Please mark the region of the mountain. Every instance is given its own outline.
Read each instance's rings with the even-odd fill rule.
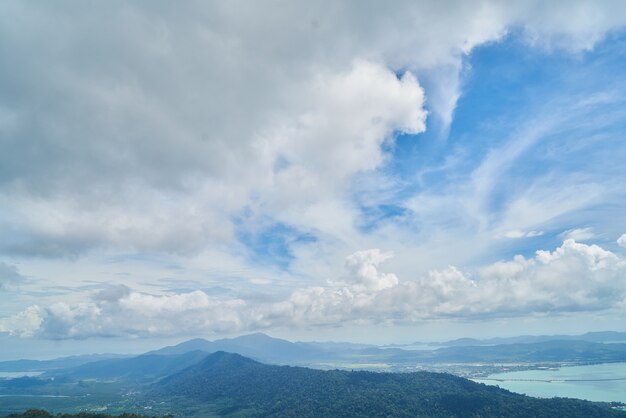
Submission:
[[[577,363],[592,362],[596,363],[626,361],[626,344],[617,343],[611,344],[606,344],[581,341],[561,341],[557,340],[537,343],[519,344],[506,344],[490,346],[447,347],[435,350],[432,358],[438,362],[454,361],[461,362],[536,362],[572,362]]]
[[[66,378],[79,379],[84,379],[88,378],[104,380],[121,380],[139,382],[144,382],[151,381],[172,374],[197,363],[207,356],[206,352],[197,350],[175,355],[166,355],[146,354],[130,358],[116,359],[109,359],[88,363],[77,367],[49,372],[46,376],[62,376]]]
[[[167,347],[138,356],[132,357],[107,354],[69,357],[46,361],[26,360],[0,362],[0,371],[47,371],[49,375],[61,375],[78,378],[124,379],[148,381],[187,367],[207,354],[219,351],[235,353],[263,362],[272,364],[309,365],[325,368],[357,363],[384,363],[403,367],[416,364],[469,363],[477,362],[490,363],[517,362],[539,363],[544,362],[593,363],[626,361],[626,344],[620,343],[607,344],[577,340],[552,340],[530,343],[514,343],[491,345],[475,344],[480,340],[463,339],[460,345],[428,350],[408,350],[396,347],[383,347],[337,343],[294,343],[259,333],[234,338],[211,341],[203,339],[193,339],[174,346]],[[593,333],[590,338],[620,338],[620,333]]]
[[[601,343],[626,342],[626,332],[606,331],[600,332],[590,332],[580,335],[541,335],[537,336],[527,335],[520,336],[485,339],[463,338],[443,342],[427,343],[428,345],[435,346],[455,347],[458,346],[475,346],[508,344],[525,343],[535,343],[553,341],[557,340],[562,341],[583,341]]]
[[[194,350],[203,351],[209,353],[224,351],[239,354],[266,362],[281,364],[303,362],[318,359],[326,359],[332,356],[330,352],[322,348],[304,343],[295,343],[285,340],[271,337],[262,333],[255,333],[234,338],[211,341],[203,339],[195,339],[147,353],[161,355],[180,354]]]
[[[168,355],[182,354],[190,351],[203,351],[208,352],[213,342],[200,338],[196,338],[178,344],[174,346],[169,346],[156,350],[150,351],[145,354]]]
[[[122,358],[129,357],[128,355],[112,354],[92,354],[88,355],[84,355],[64,357],[48,360],[17,360],[0,362],[0,372],[17,372],[40,371],[46,371],[74,367],[91,362],[107,359]]]
[[[511,362],[534,363],[600,363],[621,362],[626,361],[626,344],[616,343],[606,344],[581,341],[557,340],[536,343],[508,344],[485,346],[469,346],[447,347],[431,350],[404,350],[397,348],[371,348],[354,352],[353,357],[361,356],[390,364],[412,364],[473,363],[506,363]]]
[[[299,367],[266,365],[236,354],[216,352],[199,363],[166,378],[153,385],[147,396],[159,401],[180,404],[181,400],[203,404],[217,403],[223,406],[222,415],[241,414],[248,416],[313,417],[384,416],[405,417],[414,416],[447,417],[501,416],[514,417],[540,416],[597,417],[625,416],[603,405],[572,399],[538,399],[512,393],[502,389],[477,383],[447,374],[422,372],[412,373],[377,373],[373,372],[325,371]]]
[[[337,343],[322,346],[317,343],[293,343],[258,333],[235,338],[212,341],[200,339],[191,340],[172,347],[167,347],[147,354],[168,355],[184,353],[190,350],[200,350],[207,353],[222,351],[236,353],[265,363],[299,365],[311,365],[327,362],[339,364],[343,362],[380,362],[398,365],[412,363],[428,364],[453,362],[460,363],[482,362],[489,363],[516,362],[562,362],[577,363],[626,361],[626,344],[618,343],[605,344],[578,340],[553,340],[531,343],[515,343],[492,345],[464,345],[440,348],[433,350],[407,350],[399,348],[384,348],[373,346],[354,346]],[[466,344],[470,344],[474,341],[465,339]]]

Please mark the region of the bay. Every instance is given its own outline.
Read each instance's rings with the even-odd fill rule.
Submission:
[[[0,378],[10,379],[24,377],[32,377],[37,376],[43,374],[43,372],[39,371],[26,371],[22,372],[0,372]]]
[[[578,398],[593,401],[617,401],[626,403],[626,363],[606,363],[593,365],[563,367],[558,369],[548,369],[519,371],[493,374],[484,379],[471,379],[477,382],[493,385],[515,392],[542,398],[561,397]]]

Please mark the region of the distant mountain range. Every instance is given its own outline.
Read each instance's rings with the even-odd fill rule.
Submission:
[[[105,354],[66,357],[52,360],[23,360],[0,362],[0,372],[17,372],[44,371],[49,376],[65,375],[75,378],[110,378],[147,381],[173,373],[192,364],[206,354],[221,351],[235,353],[261,362],[273,364],[302,365],[326,368],[341,367],[341,364],[369,363],[404,364],[431,364],[449,362],[465,363],[478,362],[490,363],[515,362],[546,362],[593,363],[626,361],[626,344],[611,341],[624,341],[626,333],[612,332],[586,333],[580,336],[525,336],[484,340],[462,339],[441,343],[444,347],[427,350],[412,350],[397,346],[392,348],[345,343],[292,342],[258,333],[233,338],[210,341],[203,339],[194,339],[136,356]]]
[[[158,379],[175,373],[198,362],[211,353],[225,351],[252,358],[263,363],[276,364],[305,365],[309,367],[330,369],[341,368],[353,368],[361,363],[394,365],[397,370],[411,371],[419,364],[426,368],[430,365],[444,364],[563,363],[575,364],[621,362],[626,361],[626,344],[619,343],[605,344],[573,340],[479,346],[446,347],[433,350],[405,350],[398,348],[384,348],[372,347],[329,350],[302,343],[294,343],[260,334],[254,334],[232,339],[212,341],[197,339],[137,356],[126,358],[113,358],[95,361],[72,367],[49,370],[41,377],[50,378],[113,380],[140,383],[154,382]]]
[[[443,347],[460,346],[477,346],[507,344],[528,343],[537,343],[557,340],[564,341],[582,341],[602,343],[621,342],[626,342],[626,332],[604,331],[600,332],[590,332],[580,335],[547,335],[533,336],[529,335],[510,337],[485,339],[463,338],[442,342],[417,342],[411,345],[417,344]]]
[[[162,380],[151,387],[146,396],[167,404],[171,402],[173,408],[182,399],[199,404],[218,403],[221,407],[216,414],[274,417],[306,417],[328,416],[337,417],[375,416],[412,417],[418,416],[451,417],[505,416],[510,417],[544,416],[591,417],[623,417],[623,413],[589,402],[570,399],[538,399],[512,393],[496,387],[476,383],[451,375],[425,372],[409,373],[383,373],[316,370],[300,367],[265,365],[233,353],[216,352],[198,363]]]
[[[314,343],[295,343],[285,340],[271,337],[262,333],[255,333],[234,338],[211,341],[203,339],[193,339],[182,343],[146,353],[147,354],[165,355],[180,354],[191,351],[198,350],[211,353],[211,352],[222,351],[236,353],[266,362],[284,364],[303,362],[318,359],[325,359],[332,356],[332,352]]]
[[[626,344],[618,343],[606,344],[574,340],[552,340],[544,342],[507,344],[487,346],[464,346],[440,348],[431,352],[424,352],[423,358],[433,362],[447,362],[451,361],[463,363],[476,362],[496,363],[509,362],[558,362],[581,363],[590,362],[597,363],[626,361]]]
[[[0,362],[0,372],[19,372],[42,371],[54,370],[75,367],[84,364],[105,359],[115,359],[133,357],[129,355],[117,354],[91,354],[89,355],[70,356],[49,360],[24,360],[26,359]]]
[[[572,339],[490,345],[451,346],[429,350],[412,350],[340,343],[295,343],[258,333],[235,338],[212,341],[196,339],[133,357],[106,355],[70,357],[46,361],[22,361],[0,363],[0,369],[46,371],[42,376],[0,380],[0,413],[23,411],[38,399],[46,406],[53,400],[67,412],[79,411],[97,404],[122,412],[131,412],[200,416],[453,416],[553,416],[584,417],[625,415],[594,403],[562,399],[542,400],[515,394],[448,374],[414,372],[416,367],[441,370],[438,365],[465,365],[512,363],[538,364],[543,363],[576,364],[626,361],[626,344],[592,342]],[[356,368],[360,365],[396,365],[397,369],[411,373],[352,372],[343,369]]]
[[[115,379],[136,382],[146,382],[175,373],[198,362],[207,356],[207,352],[196,350],[174,355],[166,355],[146,354],[130,358],[108,359],[92,362],[75,367],[47,372],[44,377],[60,376],[73,379],[95,378],[100,379]]]

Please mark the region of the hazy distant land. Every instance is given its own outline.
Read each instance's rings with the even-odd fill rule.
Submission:
[[[295,415],[303,412],[290,391],[305,381],[322,378],[324,387],[328,388],[337,385],[332,391],[348,390],[345,385],[356,379],[365,379],[366,387],[356,386],[365,391],[383,391],[392,400],[379,411],[397,416],[399,405],[413,405],[405,411],[416,411],[424,406],[422,388],[438,382],[457,396],[469,397],[468,403],[478,402],[476,412],[485,405],[498,405],[515,401],[536,409],[552,406],[567,407],[569,401],[556,401],[552,404],[538,402],[522,397],[445,374],[430,374],[425,371],[447,373],[505,387],[501,373],[529,370],[554,370],[564,366],[626,362],[626,344],[614,342],[625,336],[621,333],[608,332],[569,336],[518,337],[502,340],[473,340],[465,339],[436,343],[437,349],[415,350],[331,342],[294,342],[270,337],[260,333],[213,341],[195,339],[136,356],[126,356],[121,354],[76,356],[44,361],[25,360],[0,362],[0,371],[11,375],[0,379],[0,414],[22,411],[34,407],[59,412],[98,411],[115,412],[195,414],[200,416],[257,413],[278,413],[265,394],[256,392],[261,385],[257,372],[270,372],[274,383],[288,402]],[[445,391],[427,396],[437,400],[431,412],[452,411],[444,409],[451,405]],[[217,369],[205,367],[211,353],[236,353],[237,356],[219,354],[228,366]],[[218,375],[232,386],[213,386],[216,392],[206,392],[206,384],[217,379]],[[419,385],[421,395],[414,399],[403,388]],[[251,391],[243,401],[233,394],[249,386]],[[605,407],[585,404],[592,411],[613,412]],[[278,367],[274,369],[270,365],[301,366],[295,369]],[[241,378],[240,365],[251,374]],[[319,402],[330,394],[319,392]],[[338,402],[351,402],[340,394]],[[235,380],[241,383],[240,390],[233,387]],[[205,382],[196,386],[189,382],[194,380]],[[319,409],[319,405],[310,404],[306,408]],[[249,411],[241,405],[256,405]],[[191,374],[194,379],[178,377]],[[502,409],[509,417],[512,410]],[[19,372],[28,375],[16,378]],[[608,402],[622,399],[601,399]],[[549,397],[549,392],[537,394]]]

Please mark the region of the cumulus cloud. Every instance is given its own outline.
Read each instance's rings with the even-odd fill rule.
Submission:
[[[378,272],[378,265],[393,256],[391,253],[383,253],[378,249],[370,249],[372,250],[360,251],[348,256],[346,262],[346,267],[350,274],[343,283],[358,291],[378,291],[396,286],[398,283],[398,279],[394,274]]]
[[[11,335],[22,337],[32,337],[36,332],[40,331],[45,313],[39,306],[34,305],[27,308],[23,311],[11,316],[0,319],[0,332],[7,333]]]
[[[96,293],[90,301],[76,304],[57,303],[45,308],[32,306],[20,314],[0,320],[0,331],[25,336],[35,335],[46,338],[58,339],[108,336],[186,335],[256,330],[280,326],[308,326],[355,322],[366,323],[407,323],[432,319],[461,317],[468,319],[523,316],[532,313],[560,313],[614,309],[626,304],[626,260],[596,245],[588,245],[567,240],[553,251],[538,251],[532,259],[521,256],[482,267],[472,274],[464,272],[453,266],[440,270],[434,270],[419,278],[401,280],[393,274],[379,271],[379,265],[391,256],[376,249],[357,252],[346,259],[347,274],[336,282],[331,281],[325,286],[313,286],[297,289],[285,300],[274,302],[250,303],[240,298],[210,296],[201,291],[156,296],[137,292],[125,287],[115,287]]]
[[[268,153],[272,159],[279,155],[282,163],[274,172],[270,182],[265,189],[265,195],[270,203],[275,202],[283,206],[315,201],[330,197],[357,173],[376,169],[384,162],[385,154],[381,148],[383,143],[393,141],[392,134],[399,132],[416,134],[425,131],[424,93],[412,72],[405,72],[399,79],[392,71],[378,63],[356,60],[347,71],[336,74],[319,74],[312,83],[301,93],[308,98],[302,100],[304,107],[300,113],[294,115],[293,122],[286,121],[262,137],[263,153]]]
[[[16,316],[0,321],[0,329],[5,330],[19,329],[14,334],[29,336],[35,334],[41,337],[50,339],[83,338],[95,336],[129,336],[178,335],[187,333],[191,330],[199,332],[225,332],[244,328],[240,312],[245,306],[245,302],[237,299],[221,300],[212,297],[201,291],[179,294],[155,296],[131,291],[123,288],[114,288],[104,294],[100,292],[92,300],[74,305],[58,302],[44,309],[33,306]]]
[[[616,241],[619,246],[624,247],[626,248],[626,234],[622,234]]]
[[[143,251],[192,252],[216,243],[229,242],[234,237],[232,218],[245,208],[271,211],[276,218],[296,204],[334,206],[326,200],[345,198],[345,185],[354,174],[382,167],[386,158],[383,145],[391,143],[396,132],[417,133],[425,130],[425,103],[444,124],[449,124],[460,92],[459,74],[463,57],[483,43],[500,39],[512,28],[521,28],[531,43],[577,51],[586,49],[626,21],[622,3],[590,3],[484,2],[479,6],[465,2],[399,1],[392,7],[379,3],[341,2],[276,3],[272,9],[260,3],[190,1],[182,5],[151,2],[63,2],[54,6],[6,0],[0,7],[0,54],[8,58],[0,70],[3,94],[0,100],[0,208],[0,252],[62,256],[96,247]],[[418,80],[427,78],[431,94],[429,103]]]
[[[455,105],[461,94],[463,61],[477,46],[498,41],[513,31],[536,47],[584,51],[626,22],[626,4],[619,2],[481,2],[399,1],[390,6],[379,2],[278,2],[271,8],[259,2],[86,2],[32,3],[10,0],[0,3],[0,53],[5,59],[0,71],[0,254],[65,257],[104,248],[100,255],[163,253],[204,273],[219,264],[211,254],[228,254],[228,271],[243,270],[237,239],[237,223],[268,219],[314,235],[316,244],[296,271],[308,280],[328,278],[321,286],[299,285],[280,301],[264,302],[200,291],[148,295],[138,282],[105,290],[77,303],[40,304],[0,321],[0,331],[51,338],[81,338],[96,335],[164,335],[256,329],[277,326],[334,324],[338,321],[413,321],[450,316],[519,315],[528,312],[586,310],[623,305],[622,258],[600,248],[567,240],[559,249],[529,258],[519,257],[469,272],[455,266],[427,272],[428,260],[459,252],[469,259],[484,249],[483,236],[467,251],[450,250],[456,237],[442,240],[440,232],[452,227],[476,235],[524,238],[541,235],[540,228],[557,218],[598,200],[602,186],[584,181],[571,187],[548,187],[537,182],[509,203],[501,220],[487,219],[481,206],[493,201],[494,179],[552,128],[533,122],[526,138],[507,140],[502,149],[495,147],[469,178],[471,193],[457,193],[461,185],[455,181],[449,189],[420,193],[401,207],[421,222],[424,232],[392,230],[393,245],[355,227],[354,184],[370,176],[362,188],[387,181],[383,172],[398,133],[420,134],[436,119],[444,128],[453,121]],[[328,274],[338,255],[376,246],[390,248],[403,259],[402,275],[383,271],[390,254],[375,249],[357,252],[348,257],[345,274]],[[0,289],[9,289],[21,280],[13,267],[0,264]],[[426,236],[421,253],[410,252],[398,236],[417,242]],[[273,283],[276,277],[264,271],[262,278],[251,278],[250,283]],[[589,239],[581,231],[563,238]],[[70,283],[79,273],[54,281]],[[405,272],[417,268],[421,273],[409,278]]]

